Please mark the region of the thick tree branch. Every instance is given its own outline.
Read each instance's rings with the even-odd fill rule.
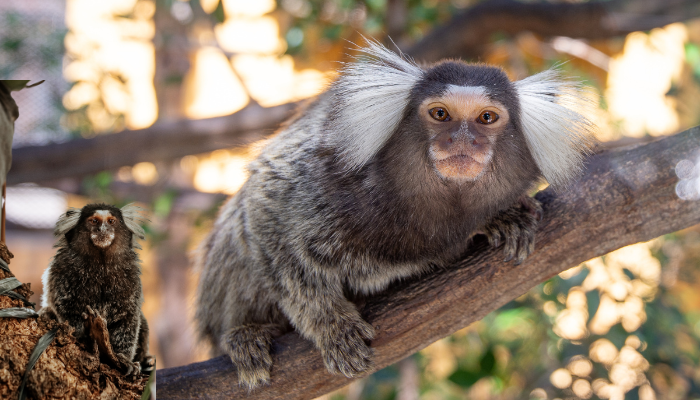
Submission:
[[[149,128],[50,145],[21,147],[13,150],[14,161],[8,176],[8,184],[32,181],[37,182],[94,173],[144,161],[166,160],[228,147],[244,145],[267,136],[290,116],[296,104],[292,103],[270,108],[251,105],[230,116],[201,120],[189,120],[170,122],[159,122]],[[496,0],[482,2],[454,17],[452,21],[436,29],[406,52],[418,60],[433,61],[448,57],[476,58],[483,53],[495,33],[514,35],[520,32],[529,31],[545,36],[568,36],[578,38],[598,39],[618,36],[637,30],[644,30],[700,16],[700,2],[693,0],[644,0],[640,1],[618,0],[583,3],[523,3],[511,0]]]
[[[363,317],[375,326],[377,334],[371,345],[374,350],[377,369],[385,367],[474,322],[524,293],[532,287],[566,269],[629,244],[647,240],[700,223],[700,204],[696,201],[683,201],[676,196],[675,187],[678,181],[674,168],[679,161],[686,159],[694,161],[700,152],[700,126],[688,131],[650,143],[606,152],[592,157],[585,175],[568,190],[557,194],[549,188],[537,196],[544,206],[544,218],[538,231],[536,251],[520,266],[503,262],[502,248],[491,250],[478,238],[473,253],[456,265],[392,287],[378,296],[368,299],[362,308]],[[319,353],[310,342],[302,339],[295,333],[288,333],[275,341],[271,385],[249,394],[237,385],[236,371],[227,357],[219,357],[205,362],[157,371],[158,396],[165,399],[182,399],[199,398],[310,399],[348,384],[352,380],[330,374],[325,370]]]
[[[175,159],[186,155],[202,153],[224,148],[248,145],[269,135],[292,114],[298,103],[290,103],[274,107],[264,108],[256,104],[250,105],[238,112],[228,116],[207,119],[160,122],[148,128],[104,135],[89,139],[78,139],[63,143],[38,146],[29,146],[13,149],[13,164],[8,176],[8,184],[44,181],[68,177],[81,176],[146,161],[157,161]]]
[[[545,37],[564,36],[581,39],[602,39],[624,35],[634,31],[648,30],[675,22],[684,21],[700,16],[700,3],[694,0],[644,0],[640,1],[618,0],[576,3],[522,2],[511,0],[496,0],[482,2],[456,16],[448,23],[435,29],[406,52],[418,60],[433,62],[447,57],[464,58],[477,58],[482,55],[493,40],[493,34],[513,35],[528,31]]]

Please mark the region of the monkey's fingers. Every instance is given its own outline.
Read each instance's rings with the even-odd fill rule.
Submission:
[[[506,237],[505,242],[505,250],[504,248],[505,257],[504,261],[506,262],[510,261],[515,257],[517,253],[521,229],[515,224],[511,224],[513,225],[508,226],[507,231],[505,234]]]
[[[245,386],[249,391],[263,384],[269,383],[272,360],[271,353],[272,337],[269,331],[265,326],[255,325],[248,325],[234,328],[229,331],[222,339],[222,346],[226,352],[230,357],[232,362],[236,367],[238,374],[239,384]]]
[[[347,377],[354,377],[369,371],[373,368],[373,350],[365,343],[365,339],[370,340],[374,335],[374,330],[369,324],[364,321],[353,321],[345,320],[336,324],[330,328],[322,342],[320,347],[325,365],[329,372],[336,374],[341,374]]]
[[[534,250],[535,240],[534,233],[524,229],[522,232],[518,245],[518,253],[514,264],[518,265],[522,263]]]
[[[488,225],[483,229],[483,233],[487,238],[490,246],[495,248],[500,246],[501,242],[501,233],[497,226],[493,225]]]
[[[145,357],[142,364],[142,372],[151,372],[155,366],[155,364],[156,360],[154,356],[150,355],[146,357]]]

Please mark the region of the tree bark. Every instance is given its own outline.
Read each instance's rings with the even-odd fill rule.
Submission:
[[[472,253],[452,267],[435,271],[407,282],[394,285],[384,292],[367,300],[361,309],[363,317],[375,327],[377,334],[371,345],[377,370],[390,365],[481,318],[521,295],[534,286],[571,267],[624,246],[647,240],[700,223],[700,204],[696,201],[681,200],[676,193],[677,178],[674,167],[682,160],[695,161],[700,144],[700,126],[685,132],[643,145],[636,145],[602,153],[590,158],[585,175],[565,191],[558,193],[550,188],[536,195],[544,206],[544,218],[538,229],[536,251],[520,266],[503,262],[502,248],[491,249],[477,236]],[[157,371],[157,383],[160,397],[166,399],[186,399],[193,398],[310,399],[348,384],[352,379],[329,374],[324,367],[318,350],[295,333],[289,333],[275,340],[271,384],[250,393],[237,385],[237,376],[231,362],[224,356],[200,363]]]

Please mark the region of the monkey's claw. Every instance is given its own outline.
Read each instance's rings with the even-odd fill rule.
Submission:
[[[125,376],[137,375],[141,373],[141,367],[139,362],[134,362],[128,359],[125,355],[119,353],[115,355],[119,363],[119,368]]]
[[[505,261],[508,262],[514,259],[516,266],[520,264],[534,251],[535,243],[535,235],[539,220],[542,216],[542,210],[541,203],[534,198],[523,196],[515,205],[499,214],[489,223],[482,230],[492,247],[499,247],[502,241],[504,242]]]
[[[329,372],[336,374],[341,374],[347,377],[354,377],[372,369],[373,365],[372,359],[373,353],[372,349],[365,343],[365,340],[371,340],[374,336],[374,330],[371,325],[362,320],[356,321],[345,320],[330,327],[325,338],[322,340],[321,351],[324,363]]]

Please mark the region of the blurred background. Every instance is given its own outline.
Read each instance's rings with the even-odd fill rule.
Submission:
[[[0,3],[0,79],[46,80],[42,85],[13,94],[21,112],[15,128],[14,163],[7,180],[7,245],[15,256],[11,266],[20,281],[31,282],[37,302],[41,294],[41,275],[53,254],[52,226],[65,209],[99,201],[120,205],[135,201],[152,211],[143,258],[144,311],[151,325],[151,347],[162,369],[207,359],[207,349],[196,344],[191,323],[196,276],[187,257],[210,227],[220,204],[246,181],[245,166],[263,142],[299,103],[323,91],[341,62],[350,60],[353,45],[366,35],[402,49],[419,61],[455,57],[500,65],[515,80],[556,65],[595,88],[600,107],[594,117],[603,149],[641,142],[684,130],[700,124],[700,10],[696,0],[587,1],[371,0],[5,0]],[[322,398],[335,399],[670,399],[700,398],[700,226],[621,249],[565,271],[484,318],[408,358]],[[679,195],[689,201],[700,200],[700,182],[679,176]]]

